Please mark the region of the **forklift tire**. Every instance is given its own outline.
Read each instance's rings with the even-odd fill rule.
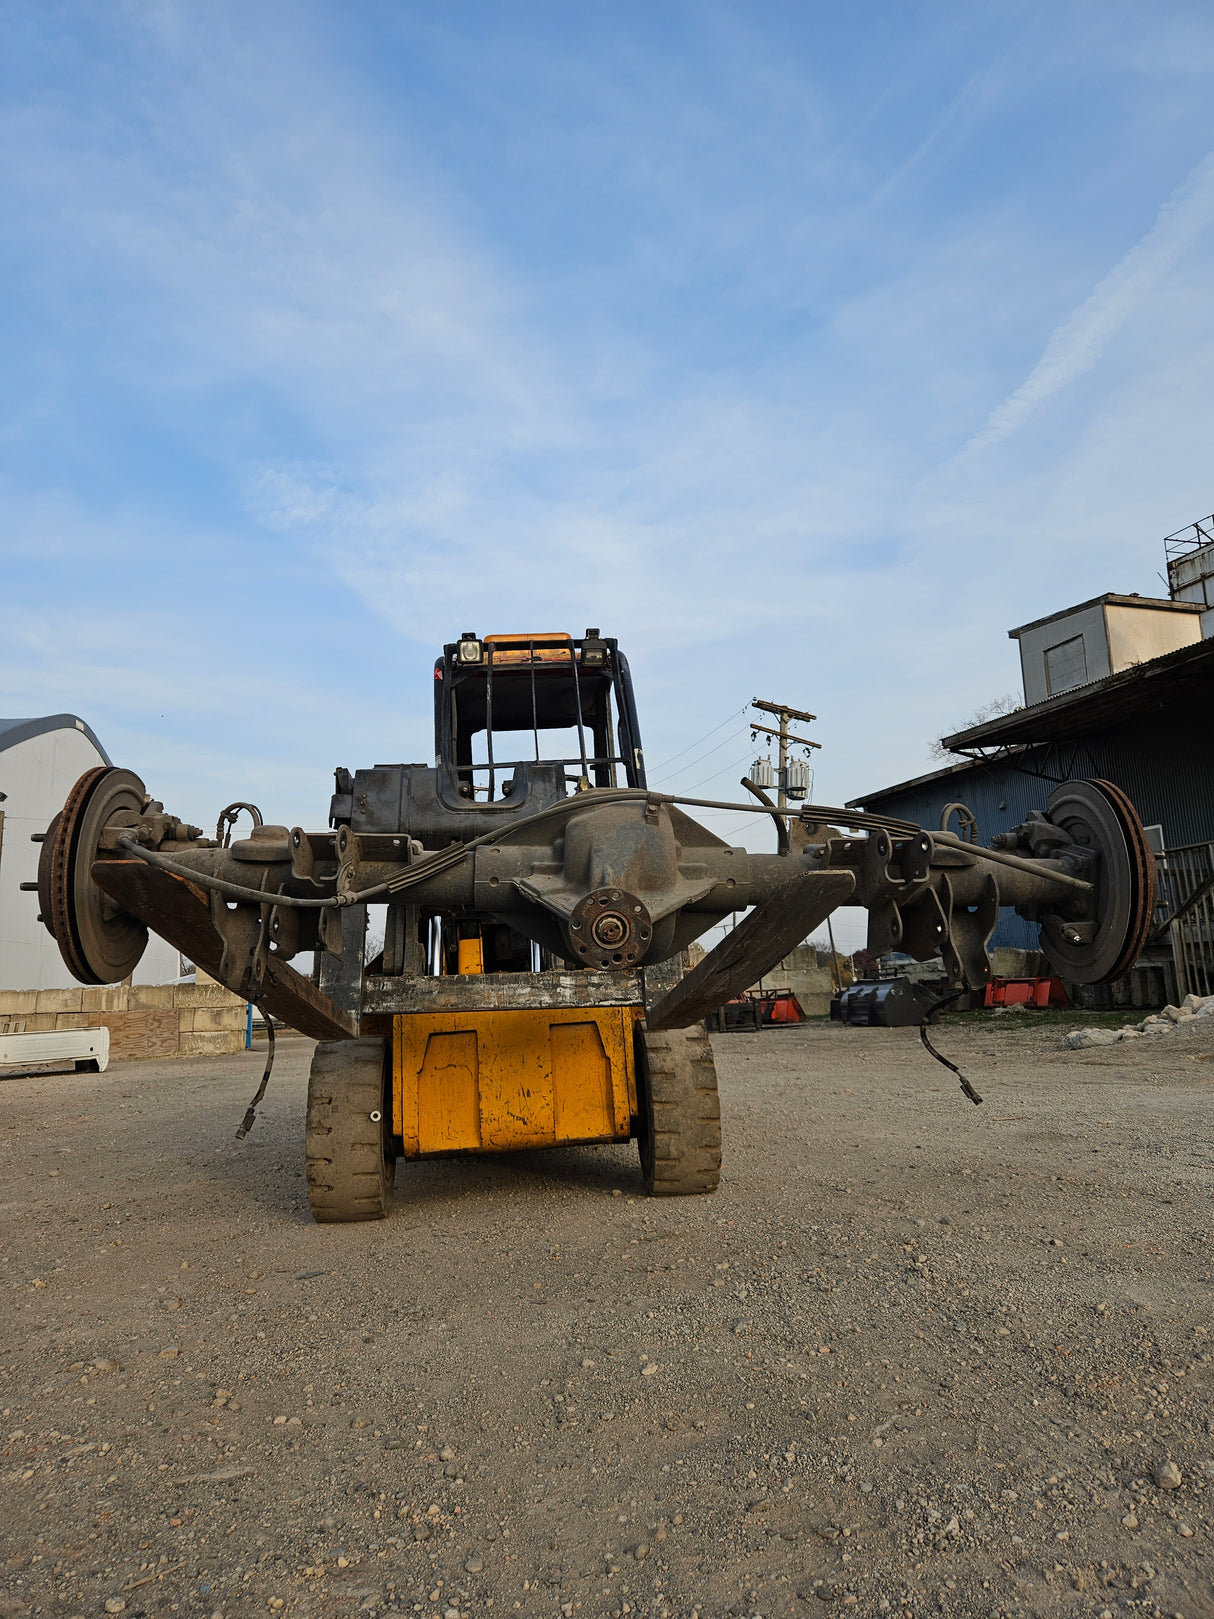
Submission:
[[[678,1196],[711,1193],[718,1187],[721,1161],[720,1109],[714,1061],[705,1025],[698,1023],[692,1027],[651,1033],[639,1026],[637,1037],[638,1108],[638,1146],[646,1191],[655,1196]]]
[[[386,1218],[395,1178],[395,1159],[391,1130],[391,1090],[387,1058],[388,1044],[384,1039],[365,1038],[317,1044],[310,1071],[306,1127],[306,1166],[308,1197],[313,1217],[319,1223],[351,1222]]]

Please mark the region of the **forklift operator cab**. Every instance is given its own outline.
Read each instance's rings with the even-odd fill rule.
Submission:
[[[488,802],[517,798],[522,786],[516,772],[530,773],[534,766],[558,767],[564,791],[647,785],[629,666],[615,639],[604,639],[593,628],[579,641],[564,633],[477,636],[469,632],[447,646],[435,666],[435,748],[437,760],[455,770],[461,798]]]

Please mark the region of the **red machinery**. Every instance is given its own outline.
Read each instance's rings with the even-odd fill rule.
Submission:
[[[1066,1007],[1070,1000],[1059,977],[1043,978],[993,978],[986,984],[982,1003],[985,1008],[1002,1007],[1017,1005],[1041,1009],[1051,1005]]]
[[[747,991],[731,1000],[705,1019],[710,1032],[738,1032],[746,1030],[756,1031],[763,1027],[774,1025],[796,1024],[805,1020],[805,1014],[796,996],[791,989],[778,989],[771,991]]]

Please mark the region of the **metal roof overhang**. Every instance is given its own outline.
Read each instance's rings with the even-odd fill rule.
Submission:
[[[958,753],[1042,742],[1069,741],[1131,718],[1148,716],[1166,708],[1209,703],[1214,691],[1214,639],[1207,639],[1040,703],[943,738],[943,746]]]
[[[976,770],[980,770],[984,761],[965,758],[942,768],[846,801],[844,807],[864,810],[869,804],[876,804],[885,798],[937,784],[955,777],[967,776]]]
[[[59,730],[79,731],[91,742],[108,766],[113,765],[109,756],[90,726],[76,715],[67,713],[30,718],[0,719],[0,752],[38,736]]]

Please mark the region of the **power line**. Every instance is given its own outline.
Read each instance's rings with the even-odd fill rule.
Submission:
[[[748,763],[751,757],[749,753],[732,766],[720,767],[708,776],[682,790],[686,795],[694,792],[696,788],[708,782],[718,779],[720,775],[735,769],[743,769]]]
[[[764,816],[756,816],[743,821],[740,826],[733,827],[731,831],[735,835],[748,828],[756,825],[762,822],[766,822],[770,824],[770,817]]]
[[[650,768],[656,772],[666,768],[670,764],[695,748],[699,746],[710,737],[745,713],[751,705],[746,703],[742,708],[728,716],[725,720],[666,760]]]
[[[743,727],[730,733],[726,738],[683,766],[679,772],[675,773],[674,779],[678,781],[679,777],[722,748],[730,745],[739,737],[746,734],[747,727]]]

